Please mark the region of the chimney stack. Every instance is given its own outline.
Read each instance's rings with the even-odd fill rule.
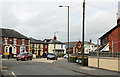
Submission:
[[[54,38],[55,42],[57,39],[57,37],[55,35]]]
[[[91,45],[92,41],[90,38],[90,43]]]
[[[118,3],[118,11],[117,16],[118,14],[117,24],[119,24],[120,22],[120,0]]]

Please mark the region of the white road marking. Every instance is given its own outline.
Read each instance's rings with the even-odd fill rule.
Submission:
[[[15,76],[13,77],[17,77],[13,71],[12,74]]]
[[[6,70],[2,70],[1,68],[1,71],[8,71]]]

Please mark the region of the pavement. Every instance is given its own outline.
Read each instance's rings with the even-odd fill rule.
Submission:
[[[118,72],[112,71],[101,69],[94,68],[86,66],[82,66],[82,65],[75,63],[71,63],[67,61],[69,60],[62,58],[58,58],[58,60],[48,60],[45,58],[39,58],[41,59],[37,58],[39,59],[33,59],[33,61],[38,62],[52,63],[53,63],[57,66],[63,68],[74,71],[75,72],[86,74],[91,76],[100,77],[107,77],[105,76],[112,77],[120,77],[120,73]]]
[[[101,69],[94,68],[86,66],[82,66],[82,65],[75,63],[71,63],[67,61],[69,60],[62,58],[58,58],[58,60],[48,60],[45,58],[35,58],[37,59],[33,59],[32,61],[37,62],[49,63],[53,63],[54,64],[58,67],[64,68],[75,72],[85,74],[90,76],[99,77],[120,77],[120,73],[118,72],[112,71]]]
[[[120,73],[118,72],[111,71],[107,70],[94,68],[86,66],[82,66],[82,65],[75,63],[71,63],[67,61],[69,60],[65,59],[63,59],[55,61],[54,65],[55,64],[57,66],[71,70],[75,72],[77,72],[89,75],[97,77],[108,77],[106,76],[111,77],[120,77]]]

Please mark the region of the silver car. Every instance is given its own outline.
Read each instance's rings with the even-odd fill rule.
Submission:
[[[50,59],[58,60],[57,59],[58,57],[56,53],[48,53],[47,56],[47,60]]]

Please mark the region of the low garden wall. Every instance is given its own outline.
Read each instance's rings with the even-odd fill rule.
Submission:
[[[99,68],[105,69],[113,71],[119,71],[120,73],[120,58],[110,57],[100,57],[99,60]],[[93,56],[95,57],[89,56],[88,59],[88,66],[93,67],[98,67],[98,57]]]

